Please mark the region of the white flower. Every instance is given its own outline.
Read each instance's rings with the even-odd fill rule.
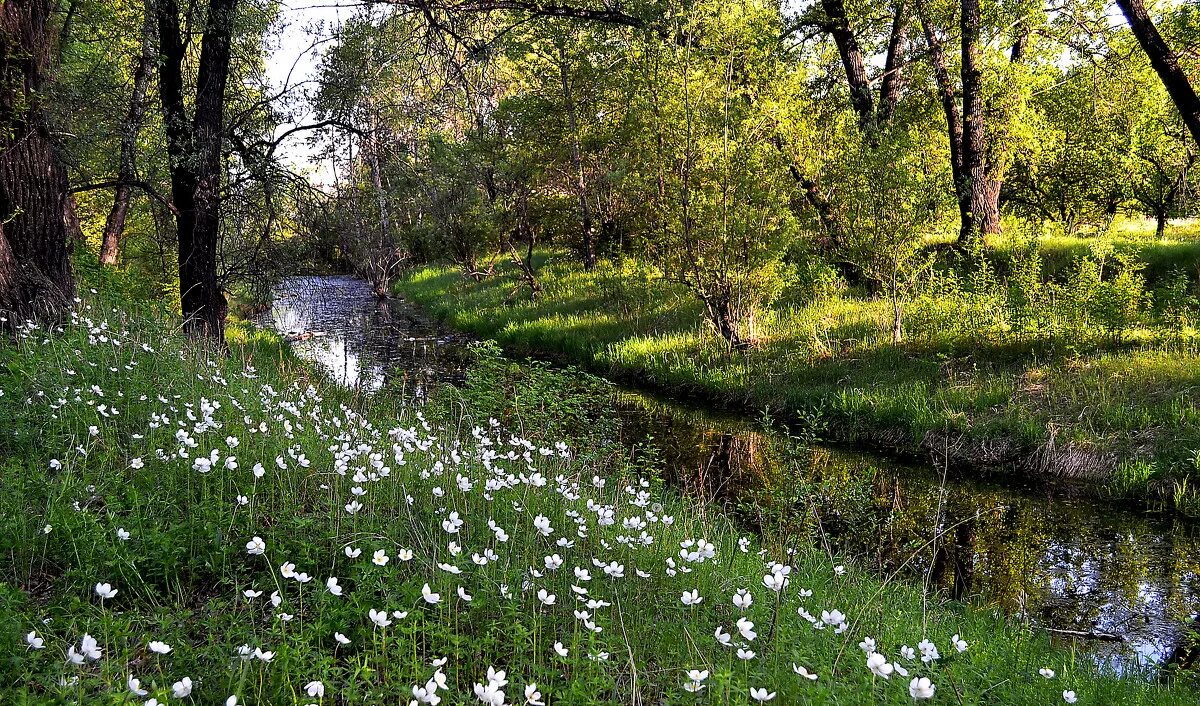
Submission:
[[[747,661],[752,659],[756,656],[756,652],[752,650],[743,647],[739,647],[736,654],[739,659]]]
[[[471,602],[473,599],[472,595],[467,592],[464,587],[458,585],[457,590],[458,597],[466,602]]]
[[[26,644],[29,649],[38,650],[45,649],[44,639],[39,636],[34,631],[30,631],[25,637]]]
[[[876,652],[870,652],[867,657],[867,668],[875,675],[887,679],[889,678],[894,669],[892,665],[888,663],[885,656]]]
[[[102,655],[102,651],[95,638],[89,634],[85,633],[81,639],[80,648],[80,652],[84,656],[93,661],[99,660]]]
[[[148,646],[151,652],[158,654],[166,654],[172,651],[172,647],[168,644],[161,641],[151,641]]]
[[[1047,679],[1053,679],[1055,676],[1055,670],[1048,668],[1042,668],[1038,670],[1040,675]]]
[[[140,680],[130,675],[126,682],[128,690],[133,694],[137,696],[144,696],[149,692],[145,689],[141,688]]]
[[[697,605],[702,602],[703,598],[699,596],[698,590],[694,589],[690,591],[684,591],[680,599],[682,604],[686,606],[692,606]]]
[[[325,685],[320,681],[314,680],[306,684],[304,688],[305,693],[310,697],[315,698],[322,698],[325,693]]]
[[[526,702],[529,706],[544,706],[544,701],[542,701],[542,694],[538,691],[536,683],[531,683],[526,686],[524,691]]]
[[[786,575],[780,572],[777,572],[763,576],[763,585],[770,590],[778,592],[785,588],[789,580]]]
[[[555,594],[549,593],[544,589],[539,589],[537,596],[540,602],[547,606],[555,605],[556,599]]]
[[[840,576],[844,575],[846,572],[845,566],[839,565],[834,567],[834,571],[835,575]]]
[[[284,578],[291,579],[296,576],[296,567],[294,563],[286,562],[280,566],[280,575]]]
[[[422,589],[422,596],[425,601],[430,604],[435,604],[439,603],[441,599],[439,594],[432,591],[428,583],[425,583]]]
[[[113,588],[110,583],[97,583],[95,586],[95,593],[103,600],[113,598],[118,592],[118,590]]]
[[[733,602],[736,607],[743,611],[749,608],[753,602],[753,596],[745,589],[739,589],[737,593],[733,597]]]
[[[266,547],[264,540],[258,536],[254,536],[246,545],[247,553],[253,555],[260,555],[264,554]]]
[[[354,559],[361,555],[362,550],[360,549],[347,546],[344,550],[345,555],[349,558]]]
[[[555,642],[553,648],[556,653],[561,657],[566,657],[568,654],[568,649],[560,642]]]
[[[269,663],[274,657],[274,652],[270,651],[264,651],[260,648],[255,648],[252,656],[265,663]]]
[[[916,659],[916,651],[912,648],[906,645],[903,645],[900,650],[900,653],[903,658],[910,661]]]
[[[715,637],[719,643],[725,646],[732,646],[732,638],[730,634],[724,631],[722,627],[718,626],[714,634]]]
[[[448,533],[453,534],[458,533],[463,523],[457,511],[452,511],[445,520],[441,523],[444,530]]]
[[[876,651],[876,643],[874,639],[870,637],[865,637],[864,640],[858,643],[859,648],[865,653],[869,655]]]
[[[347,645],[351,643],[350,639],[343,634],[339,632],[335,632],[334,635],[335,639],[339,644],[343,645]]]
[[[335,577],[331,577],[326,580],[326,586],[329,593],[335,596],[343,596],[343,588],[338,583],[338,579]]]
[[[238,699],[237,695],[230,695],[224,703],[224,706],[237,706]]]
[[[381,611],[373,608],[369,610],[369,618],[375,625],[381,628],[385,628],[391,625],[391,621],[386,610]]]
[[[926,677],[915,678],[910,682],[909,689],[910,696],[914,699],[928,699],[933,697],[936,690],[935,685]]]
[[[744,639],[752,641],[757,637],[757,633],[754,630],[754,623],[743,617],[738,619],[736,623],[736,627]]]
[[[769,692],[764,688],[760,688],[750,687],[750,697],[761,703],[762,702],[770,701],[776,697],[776,692]]]
[[[798,675],[804,678],[814,681],[818,679],[818,675],[809,671],[804,667],[794,663],[792,665],[793,671]]]
[[[960,638],[958,634],[954,634],[951,639],[951,642],[955,649],[960,653],[965,652],[968,648],[968,643]]]
[[[1063,698],[1066,703],[1072,704],[1076,703],[1077,699],[1076,693],[1072,690],[1064,690],[1062,693]]]
[[[929,640],[925,639],[918,644],[918,649],[921,654],[921,661],[928,664],[940,659],[940,654],[935,644]]]
[[[401,561],[407,562],[412,560],[414,556],[413,550],[409,549],[400,549],[397,553],[397,558]]]
[[[117,537],[122,541],[129,541],[131,534],[123,528],[119,528],[116,532]]]
[[[534,526],[537,531],[544,536],[548,536],[552,534],[554,530],[550,522],[549,518],[539,514],[534,518]]]
[[[389,559],[384,549],[379,549],[374,552],[372,560],[373,563],[378,566],[384,566],[388,563]]]
[[[190,677],[185,676],[179,681],[175,682],[172,686],[173,695],[177,698],[185,698],[191,694],[193,685]]]

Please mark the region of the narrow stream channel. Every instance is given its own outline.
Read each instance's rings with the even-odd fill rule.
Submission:
[[[1119,670],[1135,664],[1168,662],[1175,658],[1187,625],[1195,623],[1200,607],[1200,526],[1126,511],[1064,491],[991,479],[948,478],[932,467],[904,463],[840,447],[798,443],[746,420],[621,389],[615,405],[622,410],[620,439],[630,445],[655,444],[672,478],[710,495],[731,499],[773,477],[803,485],[806,508],[834,550],[888,575],[898,571],[960,597],[1020,615],[1063,640],[1072,640],[1093,659]],[[297,277],[280,284],[272,307],[258,322],[287,336],[300,356],[318,362],[341,384],[375,391],[386,385],[418,400],[438,381],[462,379],[469,337],[445,331],[403,300],[377,301],[367,284],[349,277]],[[946,538],[936,550],[928,545],[937,527],[946,528]]]

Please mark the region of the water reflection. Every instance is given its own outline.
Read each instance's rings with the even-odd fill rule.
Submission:
[[[740,419],[654,400],[636,393],[621,393],[616,405],[621,412],[621,440],[635,450],[649,444],[664,459],[668,476],[688,492],[758,511],[781,501],[790,524],[884,574],[901,573],[956,598],[987,603],[1079,643],[1094,659],[1119,669],[1130,663],[1195,660],[1181,639],[1200,607],[1200,534],[1194,525],[1141,516],[1047,489],[1017,487],[993,481],[944,476],[930,467],[905,464],[839,448],[797,443]],[[435,380],[459,380],[464,369],[463,339],[440,332],[404,301],[377,301],[366,284],[349,277],[289,279],[280,289],[271,312],[262,320],[293,339],[298,353],[320,363],[342,384],[374,391],[383,387],[418,399]]]
[[[378,299],[364,282],[348,276],[298,277],[285,279],[276,289],[272,306],[258,321],[259,325],[271,326],[286,337],[300,356],[318,363],[341,385],[374,392],[386,385],[404,395],[421,398],[431,382],[461,375],[464,363],[461,346],[453,345],[459,338],[438,331],[405,302],[397,299]]]
[[[947,477],[931,469],[821,445],[799,444],[741,421],[679,407],[640,395],[624,394],[624,432],[631,440],[652,435],[676,480],[690,490],[733,505],[763,502],[763,485],[774,486],[768,497],[785,498],[800,526],[841,553],[856,557],[883,574],[903,573],[955,598],[983,602],[1053,631],[1060,640],[1075,640],[1096,659],[1118,669],[1131,662],[1169,662],[1200,605],[1200,534],[1192,524],[1141,516],[1086,500],[994,482]]]

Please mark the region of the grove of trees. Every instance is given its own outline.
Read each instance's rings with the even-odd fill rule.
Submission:
[[[1000,0],[564,0],[391,0],[352,4],[337,23],[312,28],[312,51],[321,57],[317,74],[273,85],[265,69],[286,14],[271,0],[5,0],[0,3],[0,212],[0,309],[11,323],[61,312],[73,296],[71,250],[84,244],[107,266],[137,268],[177,296],[188,331],[220,340],[230,292],[257,288],[273,274],[308,266],[348,268],[371,280],[380,295],[407,264],[449,257],[470,277],[487,277],[501,258],[517,265],[530,297],[539,293],[535,250],[546,244],[569,248],[588,269],[607,253],[634,253],[696,296],[712,329],[736,350],[753,345],[754,319],[797,274],[796,261],[817,261],[891,299],[895,340],[901,340],[904,293],[932,261],[988,249],[1013,219],[1073,232],[1104,231],[1118,214],[1152,217],[1161,237],[1171,219],[1191,215],[1200,124],[1200,13],[1184,3]],[[323,162],[315,174],[297,174],[280,156],[304,140]]]

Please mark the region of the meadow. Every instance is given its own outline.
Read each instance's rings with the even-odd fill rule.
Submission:
[[[1163,241],[1126,226],[1107,239],[1059,236],[999,242],[964,274],[943,266],[930,269],[904,300],[904,342],[891,342],[891,302],[864,289],[831,285],[828,271],[801,272],[781,297],[753,321],[755,345],[746,353],[733,352],[704,325],[701,305],[691,294],[639,259],[618,256],[587,272],[563,251],[543,250],[535,257],[542,293],[534,300],[522,289],[517,271],[505,261],[497,262],[494,275],[475,282],[451,266],[425,266],[406,275],[396,290],[454,327],[497,340],[512,352],[550,356],[675,395],[692,396],[756,414],[766,411],[834,438],[977,470],[1014,471],[1028,477],[1082,481],[1105,494],[1200,516],[1195,474],[1200,457],[1200,414],[1194,392],[1200,383],[1195,282],[1200,269],[1200,245],[1187,225]]]
[[[227,351],[187,340],[171,315],[117,297],[89,292],[60,326],[24,325],[0,349],[0,557],[0,676],[6,704],[302,704],[891,703],[1191,704],[1189,675],[1136,669],[1118,677],[1010,617],[921,594],[919,587],[875,576],[782,533],[752,534],[716,507],[666,488],[656,474],[593,442],[530,430],[558,430],[558,407],[547,400],[508,401],[501,422],[472,408],[490,390],[442,389],[426,407],[415,408],[384,392],[367,398],[333,385],[289,354],[278,338],[234,325]]]

